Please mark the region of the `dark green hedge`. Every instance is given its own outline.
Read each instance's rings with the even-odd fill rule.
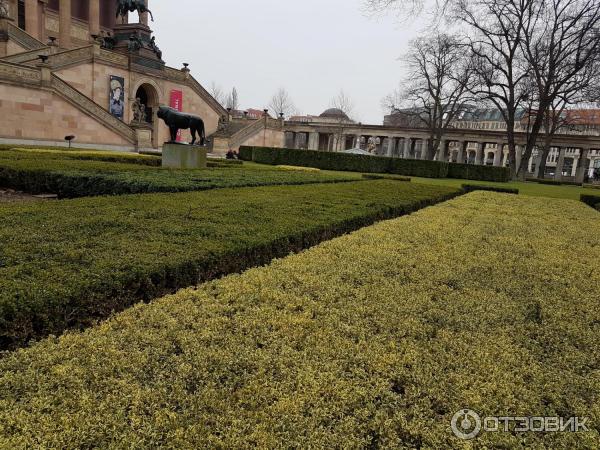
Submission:
[[[452,163],[449,165],[448,178],[473,180],[495,182],[507,182],[511,180],[510,169],[505,167],[486,166],[482,165],[462,164]]]
[[[382,180],[289,187],[268,187],[249,189],[227,189],[205,192],[90,198],[24,205],[1,205],[0,250],[0,349],[12,349],[49,334],[58,334],[68,328],[82,328],[140,301],[149,301],[168,292],[253,266],[266,264],[271,260],[384,219],[400,216],[460,194],[459,190],[450,187],[419,185]]]
[[[252,161],[252,159],[253,147],[243,146],[239,148],[239,156],[240,160],[247,161]]]
[[[407,177],[393,175],[377,174],[362,174],[363,179],[374,180],[383,180],[381,179],[407,182],[412,182],[411,178]]]
[[[56,194],[61,198],[72,198],[102,195],[116,195],[157,192],[177,192],[205,190],[218,188],[292,184],[322,183],[360,180],[357,174],[306,173],[279,170],[275,168],[255,166],[245,167],[241,161],[229,162],[225,160],[209,160],[209,169],[189,170],[175,170],[152,167],[142,164],[130,164],[66,157],[52,153],[18,152],[0,151],[0,186],[21,190],[32,194],[51,193]]]
[[[242,147],[240,151],[245,159],[252,155],[252,161],[263,164],[276,165],[286,165],[318,168],[324,170],[344,171],[374,173],[384,173],[431,178],[446,178],[449,163],[420,160],[401,159],[366,155],[357,155],[332,152],[261,147]]]
[[[555,185],[576,186],[582,186],[582,183],[578,183],[573,181],[561,181],[550,179],[527,178],[526,181],[531,182],[535,182],[539,184],[548,185]]]
[[[494,192],[514,194],[519,195],[519,189],[505,188],[493,186],[489,186],[472,184],[462,184],[462,188],[465,192],[482,191],[489,191]]]
[[[597,209],[599,209],[600,207],[600,196],[594,195],[582,194],[580,198],[582,202],[586,203],[588,205]]]
[[[510,168],[448,163],[444,162],[383,157],[378,156],[343,154],[345,153],[261,147],[240,147],[240,159],[264,164],[302,166],[330,170],[394,174],[430,178],[447,178],[466,179],[495,182],[506,182],[510,180]]]

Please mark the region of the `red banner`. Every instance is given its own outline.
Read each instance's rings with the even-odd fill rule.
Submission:
[[[181,112],[182,111],[183,103],[183,95],[182,91],[176,90],[172,90],[170,94],[170,107],[177,110]],[[179,130],[177,136],[177,142],[181,142],[181,130]]]

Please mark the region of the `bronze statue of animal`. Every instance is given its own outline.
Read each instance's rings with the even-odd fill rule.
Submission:
[[[153,15],[151,11],[147,8],[145,0],[117,0],[117,6],[116,17],[120,16],[124,19],[127,15],[128,12],[132,12],[137,11],[139,15],[148,12],[151,18],[152,22],[154,22]]]
[[[198,134],[200,145],[205,145],[206,139],[204,121],[199,117],[189,114],[180,112],[172,108],[165,106],[160,106],[157,114],[160,119],[162,119],[169,128],[170,132],[171,142],[176,142],[177,134],[180,129],[190,129],[192,138],[191,145],[193,145],[196,141],[196,134]]]

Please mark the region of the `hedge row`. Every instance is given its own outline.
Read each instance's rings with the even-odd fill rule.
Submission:
[[[600,222],[596,213],[576,202],[544,198],[507,196],[476,192],[397,220],[386,221],[238,276],[230,276],[127,311],[85,333],[69,334],[5,356],[0,362],[0,448],[48,448],[311,449],[600,449],[599,367],[600,363],[600,271],[594,269],[600,259]],[[467,407],[483,417],[536,416],[587,417],[588,432],[485,432],[470,442],[454,437],[450,424],[455,413]]]
[[[0,250],[0,350],[24,345],[28,340],[59,333],[68,328],[81,327],[141,300],[148,301],[167,292],[222,275],[261,264],[382,219],[398,216],[457,195],[459,191],[450,187],[418,186],[390,181],[362,181],[352,183],[326,184],[292,187],[270,187],[251,189],[223,189],[209,192],[90,198],[28,205],[1,205]]]
[[[382,180],[380,179],[399,181],[408,182],[412,182],[411,178],[407,177],[391,175],[377,174],[362,174],[363,179],[376,180]]]
[[[509,168],[505,167],[488,166],[480,165],[466,164],[450,163],[447,178],[462,179],[495,182],[506,182],[510,181],[511,177]]]
[[[592,195],[582,194],[580,198],[582,202],[583,202],[592,207],[598,209],[600,208],[600,196],[594,195]]]
[[[81,150],[64,150],[31,148],[11,148],[0,151],[0,159],[11,159],[20,156],[40,158],[45,160],[50,159],[72,159],[109,162],[131,164],[138,164],[156,167],[160,167],[162,163],[161,157],[143,155],[135,153],[101,151]]]
[[[313,173],[280,170],[275,168],[246,166],[224,162],[210,162],[214,167],[198,170],[175,170],[156,168],[138,164],[128,164],[63,158],[55,155],[44,155],[29,153],[0,152],[0,186],[16,189],[35,194],[48,193],[55,193],[61,198],[72,198],[102,195],[115,195],[158,192],[177,192],[205,190],[228,187],[243,187],[273,185],[290,185],[349,181],[361,179],[358,175],[352,174]]]
[[[502,193],[516,194],[517,196],[519,193],[519,189],[507,188],[500,187],[494,186],[490,186],[471,184],[462,184],[462,188],[465,192],[482,191],[486,191]]]
[[[246,148],[242,147],[239,157],[246,159],[251,155],[252,161],[263,164],[276,165],[286,165],[312,167],[327,170],[373,173],[388,173],[409,176],[414,176],[430,178],[446,178],[448,170],[448,163],[422,160],[415,160],[363,155],[348,154],[333,152],[329,152],[261,147]]]
[[[312,167],[331,170],[377,173],[386,173],[429,178],[452,178],[499,182],[506,182],[510,180],[510,169],[502,167],[481,166],[433,161],[405,159],[376,156],[347,154],[335,152],[258,147],[240,147],[240,158],[244,160],[273,165],[290,165]]]
[[[582,186],[582,183],[578,183],[573,181],[562,181],[550,179],[549,179],[527,178],[526,181],[531,182],[535,182],[540,184],[549,185],[555,185],[576,186]]]

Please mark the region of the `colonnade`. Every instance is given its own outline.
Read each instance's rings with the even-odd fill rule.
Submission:
[[[73,12],[72,7],[73,1],[88,1],[88,24],[90,36],[96,36],[101,34],[100,16],[101,0],[59,0],[58,23],[58,45],[64,49],[72,48],[73,24]],[[40,23],[40,21],[45,22],[47,4],[47,0],[24,0],[25,14],[25,31],[35,38],[42,41],[46,39],[42,30],[46,28],[45,23]],[[12,15],[13,19],[17,19],[18,11],[18,0],[12,0],[11,5]],[[140,15],[140,22],[148,26],[149,16],[147,12]],[[111,2],[111,5],[116,4],[113,0],[104,0]]]
[[[375,151],[375,155],[411,159],[427,159],[428,139],[422,137],[406,136],[385,136],[357,134],[327,133],[320,133],[316,131],[287,131],[286,146],[301,149],[337,151],[342,151],[354,148],[368,149],[366,145],[370,137],[379,138]],[[478,165],[505,167],[509,165],[509,155],[508,146],[505,141],[443,139],[433,160]],[[573,164],[569,173],[565,173],[566,147],[554,147],[558,153],[554,178],[559,181],[566,177],[571,177],[581,183],[585,176],[590,170],[592,149],[588,147],[571,149],[572,154],[576,149],[578,153],[573,155]],[[540,161],[533,155],[528,162],[529,172],[533,175],[539,167]],[[520,167],[523,150],[522,145],[517,145],[516,152],[516,166]],[[598,155],[600,161],[600,151]]]

